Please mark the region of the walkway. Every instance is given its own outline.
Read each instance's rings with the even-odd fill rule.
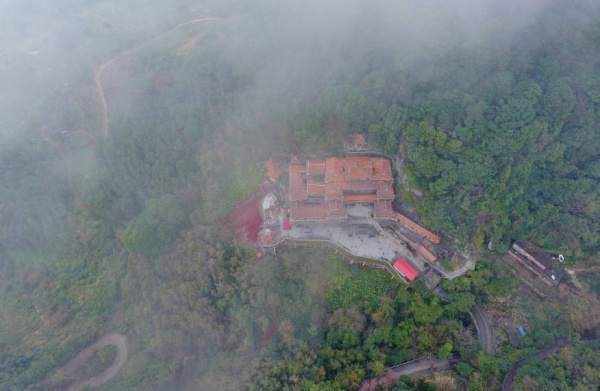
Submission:
[[[385,375],[381,377],[369,379],[364,381],[359,391],[367,391],[380,389],[382,387],[389,387],[395,384],[402,376],[415,377],[428,373],[449,371],[454,369],[456,362],[455,360],[441,360],[433,358],[429,358],[425,359],[415,360],[386,369]]]

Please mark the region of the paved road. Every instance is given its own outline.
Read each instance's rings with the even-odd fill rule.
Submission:
[[[106,383],[112,379],[124,365],[127,359],[128,353],[125,335],[117,333],[109,333],[100,338],[91,345],[84,349],[74,358],[56,372],[62,374],[69,376],[73,373],[94,354],[95,351],[106,346],[113,345],[117,348],[117,354],[113,364],[100,374],[90,378],[77,381],[66,390],[71,391],[77,391],[89,386],[93,388],[98,387]]]
[[[442,372],[455,369],[455,360],[441,360],[433,358],[428,359],[414,360],[394,367],[388,368],[383,377],[369,379],[364,381],[359,391],[367,391],[381,389],[381,387],[391,386],[399,380],[401,376],[414,377],[433,372]]]
[[[489,319],[485,311],[479,304],[475,304],[469,312],[475,323],[479,341],[481,345],[483,351],[490,354],[494,354],[496,350],[496,342],[494,334],[493,329],[490,324]]]

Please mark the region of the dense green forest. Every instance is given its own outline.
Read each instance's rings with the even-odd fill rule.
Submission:
[[[492,1],[470,6],[397,4],[389,0],[372,6],[341,2],[235,1],[176,2],[166,5],[135,1],[123,6],[101,1],[62,0],[51,6],[9,2],[0,6],[0,179],[0,390],[63,389],[70,383],[55,372],[85,346],[107,332],[120,332],[128,337],[129,359],[106,389],[282,389],[341,390],[358,388],[364,378],[383,375],[387,367],[427,356],[458,359],[457,372],[445,383],[433,375],[423,380],[400,379],[394,389],[498,389],[513,362],[568,337],[569,344],[551,357],[526,361],[515,377],[515,387],[531,389],[594,389],[600,382],[598,345],[580,341],[597,337],[600,320],[597,273],[581,279],[590,292],[562,287],[544,301],[519,282],[499,259],[514,240],[529,239],[551,252],[562,252],[570,264],[594,265],[600,253],[600,8],[591,2],[531,1],[518,8]],[[254,250],[236,245],[225,221],[232,208],[255,192],[265,175],[261,163],[270,156],[286,159],[289,153],[312,157],[340,153],[342,141],[353,132],[364,132],[372,146],[397,159],[399,201],[415,210],[427,226],[471,250],[479,265],[464,277],[443,283],[445,301],[418,282],[408,287],[383,272],[348,264],[324,249],[285,249],[277,255],[258,259]],[[527,324],[528,336],[518,340],[502,338],[496,356],[480,350],[468,312],[476,301]],[[108,365],[115,353],[100,349],[83,373],[93,376]]]
[[[523,32],[520,41],[493,49],[461,47],[440,48],[439,62],[427,64],[423,73],[406,72],[390,59],[390,53],[381,54],[372,61],[378,63],[363,74],[357,84],[333,86],[326,91],[318,108],[311,109],[311,116],[302,128],[294,131],[297,141],[332,137],[328,132],[320,136],[320,130],[337,116],[348,122],[345,128],[357,131],[368,129],[369,140],[390,154],[400,153],[408,185],[424,194],[420,197],[405,191],[403,200],[413,203],[425,221],[433,228],[459,239],[483,245],[485,239],[494,243],[498,251],[504,252],[514,239],[529,238],[549,249],[578,257],[593,258],[599,251],[598,134],[598,25],[591,20],[597,13],[584,15],[577,7],[566,9],[558,5],[549,9],[538,22]]]

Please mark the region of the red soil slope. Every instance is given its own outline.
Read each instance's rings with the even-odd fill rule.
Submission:
[[[246,247],[256,248],[258,255],[261,255],[260,247],[257,240],[261,222],[260,212],[259,209],[262,198],[270,191],[269,185],[263,184],[257,193],[252,196],[246,201],[235,208],[226,221],[226,226],[233,232],[235,240],[237,244]]]

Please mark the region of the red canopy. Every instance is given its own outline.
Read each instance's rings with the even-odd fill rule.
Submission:
[[[412,281],[418,276],[418,272],[405,261],[403,259],[399,258],[398,258],[394,264],[394,267],[403,275],[410,281]]]

